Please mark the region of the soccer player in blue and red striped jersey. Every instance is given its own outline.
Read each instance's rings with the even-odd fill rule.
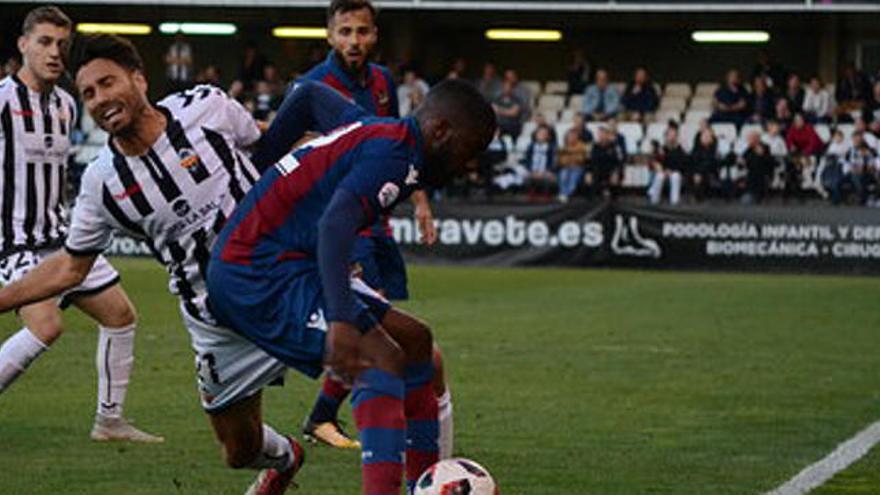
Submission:
[[[374,118],[361,119],[297,148],[264,173],[226,224],[214,248],[208,272],[208,290],[216,319],[243,335],[276,358],[311,377],[318,377],[326,365],[340,379],[354,384],[354,416],[363,446],[363,493],[367,495],[399,495],[406,451],[406,479],[410,489],[419,475],[437,459],[437,403],[432,394],[432,334],[425,323],[392,307],[384,298],[350,274],[350,256],[358,232],[422,186],[439,186],[467,172],[467,163],[489,144],[495,130],[495,116],[490,106],[472,85],[458,81],[447,81],[435,87],[412,117],[403,120]]]
[[[368,114],[381,117],[398,117],[397,91],[389,70],[383,66],[368,61],[378,40],[377,12],[368,0],[335,0],[330,3],[327,13],[328,43],[332,46],[327,58],[304,75],[303,79],[323,82],[332,87],[364,109]],[[407,279],[405,264],[391,231],[389,215],[382,215],[375,223],[361,231],[353,249],[352,261],[368,285],[390,300],[404,300],[408,298]],[[313,408],[304,424],[303,431],[307,438],[318,440],[338,448],[359,448],[359,443],[353,440],[341,429],[337,420],[339,408],[350,390],[331,377],[325,377]],[[438,372],[434,384],[440,405],[443,430],[441,447],[446,457],[452,454],[452,407],[450,394],[443,379],[443,372]],[[425,242],[431,245],[436,239],[436,231],[427,195],[424,191],[416,191],[412,196],[416,217]],[[435,354],[435,364],[442,369],[442,358],[438,348]]]

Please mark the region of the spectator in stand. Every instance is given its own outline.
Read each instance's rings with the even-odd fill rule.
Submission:
[[[852,145],[845,155],[842,161],[842,172],[831,188],[831,200],[833,204],[840,204],[844,199],[844,187],[849,186],[858,198],[860,204],[865,204],[867,200],[867,186],[875,181],[877,168],[877,155],[868,145],[861,132],[854,132],[852,138]]]
[[[397,88],[399,111],[399,115],[402,117],[408,116],[424,99],[430,89],[427,83],[419,77],[414,69],[407,69],[404,74],[403,81],[401,85]]]
[[[749,96],[749,102],[748,106],[750,115],[748,121],[752,123],[762,124],[769,119],[773,118],[774,110],[774,97],[768,87],[764,76],[758,76],[753,79],[752,92]]]
[[[872,133],[870,131],[864,119],[860,117],[854,122],[854,132],[861,132],[863,138],[870,148],[872,148],[876,152],[880,153],[880,139]]]
[[[736,69],[729,70],[723,83],[714,93],[713,104],[714,111],[710,119],[711,122],[726,122],[735,124],[739,127],[748,115],[748,93],[742,85],[740,81],[740,75]]]
[[[862,110],[862,118],[873,133],[880,134],[880,81],[876,81],[873,86],[871,97],[866,102]]]
[[[264,68],[267,63],[266,59],[258,50],[256,46],[253,42],[249,42],[246,46],[242,60],[242,64],[239,71],[239,75],[238,79],[243,83],[245,91],[251,91],[255,83],[263,77],[264,72]]]
[[[849,112],[861,110],[865,103],[869,98],[871,94],[871,86],[868,77],[861,71],[857,69],[854,64],[848,63],[844,70],[842,77],[837,84],[835,98],[837,102],[837,112],[838,120],[843,121],[850,121]]]
[[[477,88],[487,101],[492,101],[501,93],[502,79],[498,76],[496,66],[493,62],[488,62],[483,65],[482,75],[476,84]]]
[[[580,139],[586,143],[593,143],[594,138],[591,132],[588,128],[586,124],[585,118],[583,113],[578,112],[574,114],[572,122],[572,128],[579,131]]]
[[[616,119],[612,118],[606,122],[606,126],[608,130],[612,135],[616,143],[620,147],[622,158],[624,163],[627,163],[628,159],[628,154],[626,144],[626,140],[624,135],[618,131],[618,124]]]
[[[279,107],[283,99],[273,90],[273,86],[269,82],[261,80],[257,82],[255,96],[255,107],[253,114],[255,120],[265,122],[271,122],[272,118]]]
[[[651,164],[654,174],[648,192],[649,201],[653,204],[658,204],[661,198],[664,182],[669,181],[669,196],[671,205],[677,205],[680,201],[683,174],[687,171],[689,158],[680,145],[679,141],[678,128],[667,128],[664,135],[664,142],[658,155],[654,157]]]
[[[3,65],[3,71],[6,75],[17,74],[21,67],[21,61],[15,54],[6,59]]]
[[[616,197],[622,182],[624,162],[623,151],[608,128],[604,125],[599,128],[597,139],[592,148],[587,169],[584,176],[584,182],[587,187],[587,191],[590,196],[600,195],[605,198],[612,198]]]
[[[785,191],[786,196],[795,192],[805,186],[813,185],[812,176],[816,166],[817,159],[824,150],[824,144],[811,124],[807,123],[802,113],[796,113],[793,122],[786,134],[786,143],[790,157],[786,163],[785,178]]]
[[[528,146],[523,158],[523,165],[530,171],[526,183],[528,190],[529,200],[542,199],[549,199],[557,183],[557,179],[554,172],[556,155],[556,142],[551,139],[550,127],[546,125],[541,125],[536,130],[534,139]]]
[[[169,92],[175,92],[185,89],[190,86],[193,78],[193,55],[191,46],[186,41],[183,33],[177,33],[174,37],[174,41],[169,48],[165,55],[166,73]]]
[[[785,77],[785,69],[779,64],[772,60],[768,52],[761,50],[758,54],[755,67],[753,69],[751,76],[753,80],[758,77],[763,77],[768,87],[775,88],[781,88]]]
[[[641,67],[636,69],[633,79],[627,86],[622,99],[623,106],[626,113],[624,119],[642,122],[645,118],[646,114],[651,114],[656,111],[659,104],[659,99],[653,82],[652,82],[646,69]]]
[[[762,136],[762,140],[768,147],[770,151],[770,154],[778,159],[782,159],[788,156],[788,147],[786,142],[786,138],[782,135],[781,127],[777,121],[772,120],[767,122],[766,127],[766,133]]]
[[[803,111],[803,104],[805,96],[805,93],[798,75],[794,73],[791,73],[788,78],[785,90],[782,96],[789,101],[789,107],[793,113],[799,113]]]
[[[850,143],[846,139],[842,131],[835,129],[832,134],[830,142],[825,152],[820,168],[817,173],[818,180],[821,185],[820,194],[827,199],[830,195],[828,191],[833,191],[836,183],[842,179],[842,170],[843,162],[850,147]]]
[[[453,62],[449,71],[447,74],[446,79],[458,79],[466,77],[467,64],[467,60],[462,57],[457,57]]]
[[[793,115],[789,106],[788,100],[784,98],[779,98],[776,102],[774,115],[773,119],[779,124],[782,133],[787,133],[793,119]]]
[[[569,97],[576,94],[583,94],[587,86],[592,80],[591,64],[587,60],[582,49],[576,49],[572,54],[572,60],[567,69],[568,93]]]
[[[717,138],[710,127],[699,132],[695,137],[696,141],[691,153],[692,178],[695,200],[702,201],[707,197],[712,184],[718,175],[721,164],[721,160]]]
[[[543,112],[536,112],[534,115],[533,121],[535,124],[535,129],[532,133],[531,138],[534,142],[536,134],[541,127],[546,127],[550,133],[551,141],[557,145],[559,143],[555,128],[548,120]]]
[[[583,178],[585,168],[590,150],[588,144],[581,139],[581,135],[576,128],[571,128],[566,132],[563,147],[558,151],[559,181],[559,201],[563,203],[567,203],[572,195],[574,195]]]
[[[760,203],[764,197],[776,165],[775,161],[770,154],[769,149],[761,140],[761,134],[757,131],[750,131],[747,136],[748,147],[740,159],[740,165],[744,167],[746,171],[745,187],[746,191],[742,199],[743,204]]]
[[[207,84],[219,87],[222,86],[219,69],[214,65],[208,65],[208,66],[199,71],[195,78],[195,82],[198,84]]]
[[[599,69],[596,73],[596,79],[595,84],[591,85],[586,89],[582,110],[585,115],[589,116],[595,121],[603,121],[615,116],[620,111],[620,97],[615,89],[610,84],[608,72],[604,69]]]
[[[520,83],[518,73],[512,69],[508,69],[504,71],[502,83],[507,82],[511,83],[514,93],[521,103],[524,121],[531,117],[533,101],[535,95],[532,95],[530,90]]]
[[[482,184],[485,188],[486,196],[491,197],[494,190],[492,185],[494,180],[496,167],[505,163],[508,157],[508,151],[507,146],[501,137],[500,130],[496,128],[495,135],[485,151],[481,153],[478,159],[478,176],[476,181],[468,181],[468,184],[475,183]],[[465,191],[466,196],[469,195],[469,189]]]
[[[517,96],[514,91],[514,87],[511,81],[506,80],[503,84],[501,94],[492,102],[492,106],[497,116],[497,122],[502,136],[507,135],[515,142],[521,133],[525,114],[524,109],[525,105]]]
[[[824,86],[821,80],[817,75],[810,78],[809,84],[805,92],[803,103],[803,112],[809,123],[829,123],[832,119],[834,103],[831,93]]]

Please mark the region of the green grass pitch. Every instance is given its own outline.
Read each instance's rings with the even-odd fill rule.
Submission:
[[[457,453],[478,460],[491,470],[505,494],[758,494],[777,486],[880,417],[880,313],[877,309],[880,281],[873,278],[854,278],[588,270],[500,270],[440,267],[411,268],[412,300],[403,307],[428,320],[445,351],[456,410]],[[95,444],[87,440],[95,401],[94,326],[74,310],[66,314],[67,334],[0,398],[0,494],[241,494],[253,473],[225,469],[195,392],[192,354],[163,270],[150,260],[115,260],[140,314],[135,367],[126,412],[140,426],[168,437],[164,445]],[[358,454],[310,447],[298,494],[359,494]],[[268,390],[264,404],[267,420],[281,430],[296,431],[313,398],[318,384],[291,372],[285,387]],[[876,451],[817,491],[822,494],[877,493],[880,481]],[[0,339],[19,328],[13,316],[0,317]]]

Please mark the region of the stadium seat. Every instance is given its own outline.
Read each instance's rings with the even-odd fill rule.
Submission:
[[[711,127],[720,141],[723,140],[732,143],[736,141],[737,137],[737,130],[735,125],[730,123],[713,123]]]
[[[828,143],[831,139],[831,132],[830,127],[826,124],[815,124],[814,128],[816,132],[823,142]]]
[[[854,131],[854,124],[839,124],[836,129],[841,131],[843,134],[845,139],[848,140],[850,139]]]
[[[671,82],[667,83],[663,94],[664,97],[675,97],[682,98],[686,99],[691,96],[691,87],[689,83],[683,82]]]
[[[759,124],[744,124],[741,128],[739,134],[739,138],[744,139],[747,137],[750,132],[756,131],[763,134],[763,127]]]
[[[719,83],[715,82],[701,82],[696,85],[695,97],[713,97],[715,92],[719,88]]]
[[[688,108],[690,110],[712,110],[712,97],[700,96],[691,99],[690,104]]]
[[[604,122],[592,121],[591,122],[587,122],[586,127],[593,136],[595,140],[598,136],[599,127],[605,124]]]
[[[626,89],[627,83],[625,82],[613,82],[612,84],[611,82],[611,87],[615,89],[620,97],[622,97]]]
[[[711,110],[690,110],[685,113],[685,117],[684,121],[689,122],[698,123],[703,120],[707,120],[711,115]]]
[[[617,128],[619,133],[623,135],[626,145],[626,150],[628,154],[637,154],[639,150],[639,144],[643,137],[644,131],[641,124],[633,122],[623,122],[618,124]]]
[[[676,122],[681,122],[681,112],[676,110],[660,110],[654,114],[654,118],[655,122],[662,123],[664,126],[667,125],[668,121],[672,120]]]
[[[545,94],[539,97],[537,110],[547,113],[550,112],[557,113],[565,108],[565,96],[554,94]]]
[[[570,123],[573,119],[577,111],[570,108],[566,108],[561,111],[559,117],[558,122],[563,123]]]
[[[689,122],[687,121],[681,125],[679,131],[679,142],[684,150],[689,153],[692,152],[695,137],[699,131],[699,126],[698,122]]]
[[[576,112],[580,112],[582,110],[584,97],[583,95],[572,95],[569,100],[568,107]]]
[[[517,139],[514,147],[514,151],[518,157],[521,157],[526,151],[531,141],[531,133],[526,134],[524,131]]]
[[[568,92],[568,82],[559,80],[558,81],[554,80],[555,81],[547,81],[544,86],[544,92],[547,94],[562,95],[566,95]]]
[[[687,102],[686,98],[677,96],[664,96],[661,100],[659,106],[659,111],[668,110],[675,110],[679,112],[683,112],[687,107]]]
[[[624,169],[623,187],[640,188],[647,187],[650,175],[650,171],[648,165],[627,165]]]
[[[562,122],[560,123],[556,123],[554,127],[556,133],[557,139],[557,143],[561,148],[564,144],[565,135],[572,127],[571,122]]]
[[[542,91],[542,87],[540,81],[530,80],[524,80],[519,83],[529,91],[532,98],[535,99],[540,95]]]
[[[646,129],[643,141],[642,152],[650,152],[650,147],[649,145],[652,140],[662,144],[663,140],[663,135],[668,125],[666,121],[661,122],[657,122],[649,124]]]
[[[543,115],[548,124],[555,124],[558,120],[558,112],[555,110],[543,109],[539,108],[533,113],[539,113]]]
[[[526,136],[530,139],[536,128],[537,124],[533,121],[528,121],[524,123],[521,133],[519,137]]]

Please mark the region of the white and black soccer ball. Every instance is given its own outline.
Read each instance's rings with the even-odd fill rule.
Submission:
[[[414,495],[501,495],[492,477],[486,469],[472,460],[461,458],[455,458],[440,461],[429,468],[422,474],[416,483]]]

